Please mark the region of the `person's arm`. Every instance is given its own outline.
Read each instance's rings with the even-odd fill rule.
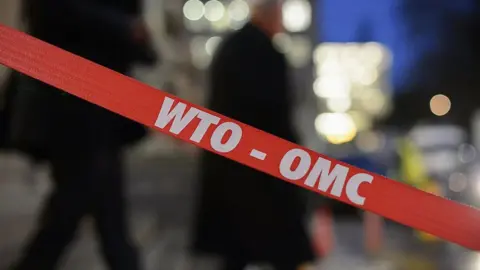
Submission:
[[[48,16],[59,19],[59,23],[66,23],[74,27],[76,27],[103,33],[108,36],[114,36],[121,39],[131,41],[133,34],[133,25],[139,14],[127,13],[91,0],[46,0],[48,4],[46,8],[47,17]],[[140,12],[140,7],[136,4],[135,8]]]
[[[237,104],[238,110],[242,110],[246,113],[252,112],[250,119],[255,119],[255,123],[252,124],[259,127],[265,131],[291,141],[297,141],[297,136],[294,130],[292,120],[292,108],[294,101],[290,95],[290,83],[287,71],[287,63],[282,59],[271,53],[265,52],[258,52],[258,60],[248,63],[243,63],[239,64],[236,74],[236,85],[232,86],[237,89],[234,94],[237,100],[243,100]],[[245,59],[254,59],[251,57],[245,57]],[[239,62],[244,61],[239,58]]]
[[[284,106],[284,100],[283,98],[288,91],[287,79],[283,69],[283,64],[270,51],[259,50],[246,55],[237,56],[231,64],[234,70],[232,73],[233,79],[233,83],[238,90],[233,93],[241,100],[247,100],[254,106],[270,107],[279,106]]]

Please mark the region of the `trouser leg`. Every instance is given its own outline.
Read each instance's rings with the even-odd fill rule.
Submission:
[[[28,244],[23,257],[20,260],[16,268],[19,270],[48,270],[55,269],[66,247],[73,239],[79,223],[82,218],[89,210],[90,199],[92,194],[92,185],[87,181],[82,181],[89,178],[84,175],[80,162],[76,160],[65,158],[60,158],[52,161],[52,176],[54,183],[53,188],[45,203],[39,219],[36,232]]]
[[[126,201],[124,189],[124,182],[122,169],[123,167],[121,155],[117,152],[105,152],[98,155],[92,169],[98,172],[96,176],[99,183],[99,187],[94,197],[94,201],[91,212],[94,218],[96,231],[100,241],[102,253],[107,262],[111,270],[140,270],[138,254],[129,235],[128,220],[126,213]]]

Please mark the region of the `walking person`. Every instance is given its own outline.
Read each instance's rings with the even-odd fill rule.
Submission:
[[[50,163],[53,188],[46,200],[35,231],[29,240],[23,254],[12,269],[21,270],[56,270],[66,248],[72,241],[82,219],[87,215],[91,215],[101,244],[101,250],[110,270],[140,270],[140,262],[128,229],[123,173],[122,149],[145,136],[144,127],[96,106],[29,77],[19,75],[10,127],[12,145],[22,151]],[[155,55],[151,49],[147,30],[141,19],[141,2],[137,0],[25,0],[23,10],[28,32],[38,38],[124,74],[128,74],[133,63],[140,61],[152,64],[155,60]]]
[[[304,263],[312,261],[314,257],[304,224],[305,204],[300,189],[290,184],[220,156],[204,151],[201,156],[200,195],[194,229],[192,248],[194,253],[219,256],[225,261],[223,270],[243,270],[248,264],[263,263],[271,264],[276,270],[294,270]],[[211,90],[208,105],[210,109],[232,118],[293,142],[298,140],[291,120],[292,104],[285,56],[276,50],[272,42],[272,37],[282,30],[281,9],[281,2],[274,0],[263,0],[252,5],[253,12],[251,20],[243,28],[229,36],[219,47],[213,60],[210,72],[210,84]]]

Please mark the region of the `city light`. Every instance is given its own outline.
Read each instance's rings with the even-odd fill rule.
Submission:
[[[387,98],[385,94],[378,88],[367,88],[362,90],[358,95],[357,99],[358,99],[360,105],[364,111],[372,115],[380,115],[385,108],[387,102]]]
[[[248,5],[245,1],[241,0],[234,0],[229,4],[228,9],[228,14],[230,18],[234,21],[240,22],[244,21],[248,18],[250,14],[250,10]]]
[[[312,16],[311,6],[309,2],[305,0],[287,0],[284,4],[282,9],[283,13],[283,22],[285,29],[291,32],[301,32],[307,30],[311,24]]]
[[[386,144],[386,141],[385,136],[377,132],[371,131],[366,131],[358,134],[356,138],[356,145],[360,151],[367,153],[372,153],[380,150],[384,148]]]
[[[475,197],[475,200],[477,204],[478,204],[480,197],[480,166],[476,165],[475,166],[474,165],[470,174],[472,178],[470,182],[472,186],[471,185],[472,192]]]
[[[328,109],[333,112],[340,112],[342,113],[347,111],[351,108],[352,104],[352,103],[351,99],[347,98],[330,98],[329,100],[328,98],[326,104]]]
[[[344,74],[346,73],[344,68],[340,62],[339,63],[338,59],[335,54],[331,53],[330,53],[326,59],[320,63],[317,61],[315,69],[316,71],[315,73],[317,77],[321,77],[326,76],[335,75],[343,73]]]
[[[205,5],[205,18],[211,22],[215,22],[221,20],[225,14],[225,8],[223,4],[220,1],[216,0],[209,0]]]
[[[292,39],[289,34],[283,33],[277,33],[273,38],[273,42],[277,49],[283,53],[288,53],[292,48],[292,43],[293,43]]]
[[[197,21],[201,19],[204,16],[205,8],[202,2],[198,0],[189,0],[184,4],[183,9],[183,13],[185,18],[191,21]]]
[[[224,13],[221,19],[216,21],[210,22],[212,31],[216,32],[217,33],[222,34],[229,30],[231,27],[231,23],[232,21],[229,17],[226,11]]]
[[[359,55],[360,61],[370,66],[375,67],[381,67],[383,63],[384,64],[389,64],[390,60],[389,54],[388,54],[383,46],[377,43],[373,42],[367,42],[369,43],[365,43],[362,47],[362,50],[359,51]]]
[[[450,111],[451,107],[451,102],[450,100],[447,96],[440,94],[433,96],[430,101],[430,109],[433,114],[437,116],[443,116],[447,114]]]
[[[359,65],[351,69],[351,77],[353,81],[365,86],[373,85],[378,78],[378,71],[374,69],[365,66],[361,66]]]
[[[301,35],[297,35],[292,37],[292,46],[287,55],[289,61],[292,66],[298,68],[303,67],[310,62],[310,57],[312,49],[312,44],[308,37]]]
[[[233,30],[237,30],[242,28],[245,25],[246,21],[240,21],[230,20],[229,23],[229,28]]]
[[[322,98],[348,98],[350,95],[351,85],[349,80],[344,76],[340,74],[334,76],[322,76],[317,78],[314,82],[314,87],[313,85],[315,95]]]
[[[461,144],[458,149],[458,159],[463,163],[469,163],[474,161],[477,155],[477,153],[476,149],[473,145],[469,144]]]
[[[356,131],[361,131],[368,130],[372,125],[374,119],[386,113],[388,108],[387,83],[385,83],[385,71],[388,61],[388,52],[382,45],[375,43],[322,43],[313,50],[313,61],[315,65],[315,77],[313,87],[314,94],[322,101],[318,104],[325,104],[328,112],[341,115],[348,115],[349,119],[352,121]],[[356,134],[352,132],[347,134]]]
[[[217,36],[213,36],[208,39],[205,44],[205,49],[208,55],[212,56],[214,53],[217,47],[222,40],[222,38]]]
[[[365,112],[361,111],[354,110],[350,110],[349,112],[348,110],[348,114],[351,118],[355,124],[357,131],[365,131],[370,129],[372,125],[372,123],[370,117]]]
[[[475,184],[474,190],[478,197],[479,195],[480,197],[480,181],[476,181]]]
[[[199,69],[204,69],[208,67],[210,63],[212,57],[208,54],[206,45],[208,41],[208,38],[199,36],[197,36],[193,38],[192,39],[190,43],[190,49],[192,58],[192,62],[195,67]]]
[[[285,54],[290,65],[294,67],[299,68],[303,67],[309,63],[312,47],[311,41],[304,35],[299,35],[293,36],[286,33],[279,33],[274,36],[273,41],[274,44],[279,51]]]
[[[319,45],[314,49],[313,54],[313,59],[315,64],[319,65],[323,64],[326,60],[337,57],[339,52],[338,53],[338,48],[336,48],[325,43],[324,43],[320,45]]]
[[[465,264],[468,267],[473,270],[477,270],[480,269],[480,255],[479,253],[475,253],[473,254],[472,254]]]
[[[354,122],[351,117],[347,114],[343,113],[324,113],[317,116],[315,120],[315,128],[319,135],[324,136],[327,140],[329,142],[333,144],[341,144],[346,143],[352,141],[355,137],[357,133],[357,129]]]
[[[244,26],[248,21],[251,15],[251,8],[248,0],[187,0],[183,6],[183,19],[185,28],[195,36],[191,38],[191,62],[196,68],[204,70],[209,66],[212,57],[223,35],[233,30],[237,30]],[[292,35],[291,32],[296,32],[308,29],[311,23],[311,7],[307,0],[287,0],[282,6],[283,19],[286,26],[285,33],[277,34],[273,39],[274,43],[278,50],[284,54],[290,66],[294,68],[300,68],[305,67],[311,62],[312,44],[308,33]],[[212,37],[204,37],[207,35]]]
[[[450,175],[448,184],[451,191],[452,190],[454,192],[460,192],[464,191],[467,187],[468,181],[467,176],[463,174],[458,172],[455,172]]]

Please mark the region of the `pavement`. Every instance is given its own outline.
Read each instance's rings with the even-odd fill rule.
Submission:
[[[144,151],[130,154],[128,158],[128,173],[129,197],[132,231],[141,250],[146,270],[215,270],[217,262],[208,258],[198,259],[189,258],[185,252],[195,193],[195,156],[184,151],[180,154],[171,149],[160,154],[149,154]],[[315,270],[359,269],[370,270],[480,270],[480,255],[451,244],[441,243],[426,244],[418,241],[409,229],[390,222],[385,223],[383,248],[376,254],[365,253],[363,246],[363,228],[360,220],[350,219],[335,220],[335,234],[332,252],[315,266]],[[0,153],[0,270],[5,269],[18,255],[25,238],[33,228],[37,210],[49,188],[48,168],[39,168],[32,173],[27,162],[21,157]],[[101,259],[96,253],[97,248],[89,221],[85,220],[83,228],[68,253],[62,268],[67,270],[105,269]]]

